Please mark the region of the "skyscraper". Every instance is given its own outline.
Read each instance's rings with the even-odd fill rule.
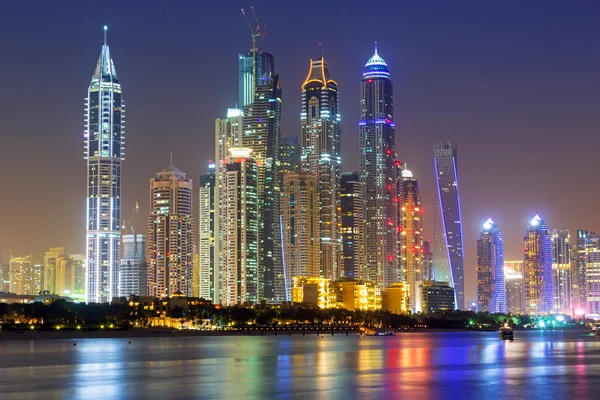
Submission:
[[[106,40],[106,25],[104,43],[89,86],[86,101],[84,141],[84,157],[87,161],[87,233],[86,237],[87,253],[86,301],[99,303],[111,301],[112,297],[117,295],[117,273],[120,254],[121,188],[121,163],[124,158],[124,110],[125,106],[122,99],[121,88]]]
[[[257,304],[263,297],[263,287],[262,280],[263,276],[259,272],[260,255],[259,229],[258,166],[255,160],[251,156],[252,150],[243,148],[232,148],[223,168],[220,212],[220,237],[222,241],[219,246],[220,251],[218,255],[220,276],[220,304],[227,306],[242,304]]]
[[[365,231],[365,221],[364,217],[365,209],[364,205],[365,195],[365,188],[359,172],[347,172],[341,174],[340,196],[341,204],[341,232],[343,248],[342,257],[342,267],[343,275],[347,277],[356,278],[366,274]]]
[[[600,235],[588,231],[578,230],[578,255],[581,271],[582,269],[583,278],[580,282],[584,287],[581,293],[584,297],[585,303],[583,304],[585,313],[587,318],[591,318],[600,319]]]
[[[560,313],[567,313],[571,314],[573,310],[572,292],[571,259],[571,250],[570,235],[568,230],[552,230],[552,264],[553,296],[553,311]]]
[[[551,236],[545,223],[537,214],[530,222],[526,229],[524,239],[524,260],[523,264],[524,272],[525,309],[527,313],[533,314],[550,312],[553,307],[552,263],[552,241]]]
[[[591,239],[597,236],[594,232],[586,231],[588,230],[578,229],[575,247],[573,250],[573,254],[574,262],[572,266],[573,294],[573,306],[576,312],[580,313],[580,314],[585,312],[587,308],[586,277],[586,266],[589,261],[590,250],[594,248],[594,241]]]
[[[194,243],[192,211],[192,180],[186,178],[186,174],[182,172],[171,163],[167,168],[158,172],[156,178],[150,179],[150,214],[148,218],[147,252],[148,274],[147,280],[149,296],[158,297],[172,297],[176,292],[180,292],[187,296],[192,296],[193,282],[193,255]]]
[[[380,289],[384,289],[396,281],[398,272],[397,229],[397,210],[395,200],[397,196],[396,185],[396,170],[395,126],[393,118],[393,87],[387,64],[379,55],[375,46],[375,54],[366,62],[361,83],[361,115],[359,123],[360,160],[362,179],[365,185],[366,256],[367,260],[366,274],[359,278],[376,282]]]
[[[270,80],[275,75],[274,58],[270,53],[263,52],[262,49],[252,48],[249,52],[239,55],[239,93],[238,106],[242,109],[253,102],[257,87]]]
[[[340,194],[339,190],[341,169],[340,142],[340,117],[338,107],[338,86],[331,76],[328,65],[324,57],[314,60],[310,60],[309,72],[302,86],[301,131],[302,154],[301,158],[303,170],[316,175],[320,200],[320,228],[321,266],[323,277],[330,279],[336,279],[342,275],[341,262],[341,248]]]
[[[434,277],[436,281],[447,281],[455,288],[456,304],[457,309],[464,309],[464,265],[461,210],[460,208],[457,167],[457,147],[451,142],[445,141],[434,143],[434,164],[436,176],[437,192],[436,218],[439,222],[434,224],[434,241],[436,242],[434,252]]]
[[[10,260],[9,275],[10,282],[9,287],[9,292],[21,295],[32,295],[37,294],[36,274],[34,268],[31,256],[27,256],[25,257],[15,257]]]
[[[280,200],[282,181],[280,171],[280,163],[279,159],[280,151],[281,92],[279,84],[279,77],[276,75],[271,78],[262,80],[261,84],[256,86],[254,101],[244,108],[242,135],[242,147],[252,150],[252,157],[256,162],[258,170],[258,188],[259,224],[258,233],[260,262],[259,269],[262,296],[271,303],[279,303],[285,299],[285,293],[280,224]]]
[[[280,157],[280,169],[282,174],[289,171],[293,172],[297,172],[300,170],[301,162],[301,150],[298,141],[296,137],[286,137],[282,139]]]
[[[482,312],[499,313],[505,313],[507,309],[506,293],[504,271],[504,242],[500,231],[496,224],[489,218],[484,224],[478,235],[477,244],[477,289],[478,311]]]
[[[418,183],[409,169],[403,169],[401,172],[401,179],[399,179],[397,204],[399,209],[398,224],[401,228],[398,236],[399,254],[400,255],[399,264],[403,276],[408,285],[410,308],[414,312],[416,308],[415,298],[416,299],[417,282],[427,280],[429,277],[424,277],[422,269],[423,265],[422,249],[423,247],[422,234],[423,230],[421,201]]]
[[[291,301],[291,289],[293,285],[293,277],[320,277],[319,236],[319,195],[316,178],[313,174],[302,172],[295,173],[289,172],[284,177],[282,202],[281,200],[283,243],[286,296],[287,301]]]
[[[209,164],[208,173],[200,177],[198,222],[198,234],[199,242],[198,246],[199,262],[199,297],[210,300],[217,304],[218,298],[214,298],[215,292],[214,288],[218,283],[219,276],[218,269],[215,269],[215,182],[216,176],[215,172],[216,164]]]
[[[523,274],[514,270],[510,266],[505,266],[504,273],[505,271],[505,285],[507,305],[507,311],[512,314],[521,314],[525,313],[524,302],[524,283]]]
[[[146,258],[146,251],[147,243],[145,234],[133,234],[123,234],[122,255],[119,271],[119,297],[127,296],[131,295],[146,296],[148,288],[147,282],[148,272]]]
[[[66,263],[66,259],[67,257],[63,247],[54,247],[45,252],[44,259],[41,288],[52,294],[61,294],[56,289],[56,283],[57,273],[59,268],[63,268],[65,267],[60,265]]]
[[[424,280],[433,280],[433,253],[432,248],[431,241],[427,240],[423,240],[423,248],[422,252],[423,260],[422,274]]]

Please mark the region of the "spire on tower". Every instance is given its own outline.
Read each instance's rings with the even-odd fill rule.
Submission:
[[[104,25],[104,45],[108,44],[107,43],[107,29],[108,29],[107,25]]]

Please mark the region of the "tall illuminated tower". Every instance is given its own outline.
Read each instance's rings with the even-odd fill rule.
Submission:
[[[320,200],[320,232],[321,264],[322,274],[325,278],[336,279],[343,275],[341,261],[341,250],[340,187],[341,164],[340,147],[340,117],[338,109],[338,85],[331,77],[328,64],[321,56],[318,60],[310,60],[309,72],[302,86],[301,136],[302,148],[301,162],[303,170],[316,175]]]
[[[399,219],[398,223],[401,227],[398,237],[400,260],[400,265],[404,271],[405,280],[409,287],[409,293],[410,309],[415,311],[417,306],[415,302],[416,296],[416,288],[417,282],[428,279],[423,274],[423,262],[422,249],[423,245],[422,236],[423,229],[422,224],[422,216],[421,201],[418,183],[409,169],[403,169],[401,172],[401,177],[398,190]]]
[[[493,221],[489,218],[484,224],[478,235],[477,242],[477,283],[478,309],[480,312],[503,313],[507,312],[507,305],[504,272],[504,243],[500,230]]]
[[[524,260],[523,264],[524,274],[525,308],[526,312],[531,314],[540,313],[546,313],[551,311],[553,307],[552,259],[552,243],[551,236],[545,223],[537,214],[530,222],[525,231],[523,251],[524,251]]]
[[[87,197],[86,214],[87,232],[86,237],[87,255],[86,302],[110,302],[113,296],[117,296],[118,266],[120,256],[121,184],[121,163],[124,158],[124,103],[122,99],[121,88],[106,40],[106,25],[105,28],[104,43],[88,89],[86,102],[84,142],[84,157],[87,161]]]
[[[571,249],[570,234],[568,230],[552,230],[552,269],[553,291],[553,311],[559,313],[572,313],[573,309],[573,295],[571,255]]]
[[[216,176],[215,173],[216,165],[211,163],[208,167],[208,173],[200,176],[198,210],[198,232],[199,278],[198,286],[199,288],[199,296],[205,299],[209,299],[216,304],[218,300],[215,296],[215,286],[217,286],[218,275],[218,271],[215,267],[215,183]]]
[[[341,175],[340,195],[341,201],[341,223],[342,227],[341,232],[343,247],[342,257],[343,271],[343,276],[354,278],[364,275],[366,265],[365,242],[364,197],[365,189],[359,172],[346,172]]]
[[[434,280],[448,282],[455,288],[456,309],[464,309],[464,264],[461,211],[459,197],[457,165],[457,150],[455,145],[448,141],[434,143],[434,163],[436,176],[437,190],[436,214],[437,221],[434,225]]]
[[[398,264],[397,239],[397,210],[395,200],[397,196],[396,182],[395,143],[395,126],[393,118],[393,87],[387,64],[379,55],[375,46],[375,54],[366,62],[361,83],[361,117],[359,123],[360,161],[362,178],[365,186],[366,255],[367,259],[366,274],[359,278],[376,282],[379,289],[383,289],[397,281]]]
[[[170,297],[179,292],[191,297],[193,287],[194,265],[193,261],[194,233],[192,214],[192,180],[186,178],[186,174],[179,170],[171,163],[167,168],[158,172],[156,178],[150,179],[150,214],[148,218],[147,252],[148,274],[147,280],[148,288],[148,295],[154,297]]]

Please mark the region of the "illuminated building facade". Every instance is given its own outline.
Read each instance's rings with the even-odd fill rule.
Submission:
[[[296,137],[286,137],[282,139],[280,157],[280,170],[282,175],[287,172],[298,172],[301,167],[301,150],[300,146]]]
[[[504,266],[511,269],[513,271],[518,273],[522,273],[523,271],[523,260],[510,260],[506,261],[505,259],[504,264]]]
[[[119,296],[127,296],[131,295],[146,296],[148,288],[147,281],[148,273],[146,259],[146,248],[147,246],[146,235],[133,233],[122,235],[122,257],[119,270]]]
[[[361,83],[361,115],[359,124],[360,161],[362,178],[365,185],[365,200],[366,272],[358,278],[377,282],[378,288],[383,289],[397,281],[398,277],[397,224],[397,207],[394,201],[397,196],[396,182],[395,137],[395,126],[393,118],[393,87],[387,64],[378,54],[376,46],[374,55],[366,62]]]
[[[186,296],[192,296],[194,269],[194,233],[192,213],[192,180],[187,178],[185,174],[171,163],[167,168],[158,172],[156,178],[150,179],[150,214],[148,218],[147,250],[146,257],[148,268],[147,282],[149,296],[162,298],[171,296],[180,291]]]
[[[25,257],[18,257],[10,259],[9,270],[9,292],[19,295],[34,295],[38,293],[38,285],[36,282],[37,275],[30,255]]]
[[[505,274],[505,285],[507,305],[507,311],[512,314],[521,314],[525,313],[524,303],[524,283],[523,274],[505,264],[504,272]]]
[[[524,241],[524,259],[523,266],[525,301],[525,309],[527,313],[532,314],[546,313],[552,311],[554,305],[553,296],[552,271],[552,241],[551,236],[545,223],[537,214],[530,222],[525,232]]]
[[[588,255],[590,254],[588,250],[594,248],[594,242],[592,238],[596,237],[596,233],[581,229],[577,229],[577,236],[573,255],[574,261],[572,267],[573,293],[573,305],[575,310],[578,314],[582,314],[586,312],[587,306],[586,269],[586,266],[589,260]]]
[[[417,295],[416,300],[417,308],[416,312],[429,313],[441,310],[451,310],[455,309],[455,298],[454,289],[447,282],[429,281],[422,281],[417,283],[418,290],[416,292]]]
[[[580,259],[580,266],[583,270],[585,291],[585,313],[587,318],[591,318],[600,319],[600,236],[592,232],[584,231],[578,231],[578,238],[581,234],[581,241],[578,240],[578,256]]]
[[[316,177],[312,174],[307,172],[288,173],[284,176],[283,191],[281,202],[283,242],[286,295],[287,301],[291,300],[291,293],[294,277],[309,277],[320,276],[319,215],[319,195]]]
[[[274,75],[274,57],[269,53],[263,52],[262,49],[253,48],[249,52],[239,55],[238,59],[239,63],[239,93],[238,106],[242,109],[246,106],[250,105],[254,100],[256,88],[265,82],[271,79]]]
[[[459,195],[457,165],[457,150],[455,145],[448,141],[434,143],[434,164],[436,176],[437,192],[436,218],[438,222],[434,224],[434,269],[434,278],[438,281],[447,281],[455,289],[456,303],[457,309],[464,309],[464,263],[462,229],[462,222]]]
[[[410,304],[410,309],[415,311],[416,307],[415,299],[416,297],[416,282],[425,280],[422,269],[423,265],[422,249],[423,247],[422,234],[423,230],[421,201],[418,183],[413,176],[412,172],[407,169],[403,169],[400,174],[401,177],[398,186],[398,205],[399,211],[398,224],[401,229],[398,236],[401,276],[408,285]]]
[[[399,282],[391,285],[385,289],[382,296],[383,310],[388,311],[394,314],[406,314],[411,310],[409,292],[409,285],[404,282]]]
[[[220,241],[218,259],[220,278],[220,304],[227,306],[242,304],[255,304],[261,301],[263,297],[262,277],[259,272],[260,256],[259,248],[260,244],[258,236],[259,228],[258,166],[256,162],[251,156],[251,149],[243,148],[230,148],[230,156],[224,163],[222,177],[221,202],[218,211],[220,215]]]
[[[340,190],[341,159],[340,152],[340,118],[338,106],[338,87],[336,82],[332,79],[327,62],[322,57],[316,60],[310,60],[309,72],[302,86],[301,131],[301,140],[302,150],[301,161],[303,170],[315,175],[317,179],[320,201],[320,248],[322,276],[333,280],[343,275],[341,261],[341,249]]]
[[[45,252],[44,258],[42,278],[42,282],[41,286],[43,290],[47,290],[51,294],[61,294],[57,291],[56,284],[57,273],[59,269],[63,269],[67,261],[68,257],[65,253],[64,248],[60,247],[54,247]]]
[[[292,292],[292,304],[302,304],[316,306],[322,309],[330,308],[329,304],[330,292],[329,288],[330,280],[322,277],[293,277],[294,286]]]
[[[330,308],[340,308],[355,311],[369,311],[380,310],[382,307],[382,296],[380,291],[375,282],[362,281],[344,277],[335,281],[320,277],[295,277],[292,292],[292,302],[296,304],[302,303],[308,305],[313,305],[323,309]]]
[[[572,282],[571,267],[572,263],[571,256],[571,248],[570,235],[568,230],[552,230],[552,264],[553,296],[553,312],[572,314],[573,310],[572,291]]]
[[[364,201],[365,197],[364,183],[361,179],[360,173],[356,172],[341,173],[340,197],[341,209],[341,230],[343,250],[342,255],[343,276],[354,278],[364,275],[366,266],[365,239],[364,232],[365,228],[364,211]]]
[[[425,240],[423,242],[422,253],[423,263],[422,270],[423,280],[433,280],[434,269],[433,264],[433,253],[431,241]]]
[[[507,309],[504,269],[504,242],[500,231],[496,224],[489,218],[484,224],[478,235],[477,244],[477,289],[478,311],[482,312],[499,313],[505,313]]]
[[[281,91],[278,75],[270,76],[265,75],[260,84],[255,87],[254,101],[244,107],[241,146],[252,150],[252,157],[256,163],[258,170],[258,205],[259,219],[258,232],[260,265],[259,269],[261,289],[261,296],[269,302],[277,304],[285,300],[286,294],[284,282],[283,260],[280,225],[280,202],[282,182],[279,157],[281,149],[280,125],[281,119]]]
[[[214,203],[216,212],[214,214],[214,230],[215,234],[213,263],[217,268],[217,275],[220,273],[219,265],[220,261],[220,244],[223,243],[222,229],[220,229],[220,214],[219,210],[223,207],[223,178],[226,164],[230,154],[230,149],[241,147],[243,120],[243,111],[239,109],[233,109],[228,109],[226,118],[217,118],[215,121],[215,194]],[[215,276],[213,291],[213,300],[215,304],[219,302],[221,297],[220,292],[220,283],[221,279],[219,276]]]
[[[87,232],[86,236],[87,256],[86,302],[107,303],[117,294],[118,265],[120,257],[121,185],[121,163],[125,156],[124,149],[125,130],[124,125],[124,103],[122,99],[121,87],[106,41],[106,25],[105,28],[105,40],[87,92],[85,117],[84,146],[84,157],[87,161],[87,195],[86,216]]]
[[[219,276],[218,271],[215,267],[215,220],[216,168],[216,164],[209,164],[208,169],[208,173],[200,176],[199,195],[198,224],[198,296],[204,299],[207,299],[217,303],[218,299],[214,297],[215,293],[215,286],[218,286],[218,282]]]

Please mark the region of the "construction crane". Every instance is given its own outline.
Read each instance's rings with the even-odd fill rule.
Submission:
[[[255,12],[254,7],[251,7],[252,15],[252,22],[248,17],[248,16],[242,7],[241,11],[244,17],[251,32],[252,40],[252,51],[257,52],[256,43],[256,39],[260,37],[260,50],[262,50],[263,41],[263,37],[267,35],[266,29],[266,25],[263,26],[262,29],[258,20]]]
[[[131,213],[127,221],[123,220],[122,231],[123,229],[123,234],[127,234],[128,233],[128,229],[130,226],[131,230],[131,233],[135,233],[132,225],[131,224],[134,215],[138,215],[139,205],[137,201],[136,200],[134,208]]]

